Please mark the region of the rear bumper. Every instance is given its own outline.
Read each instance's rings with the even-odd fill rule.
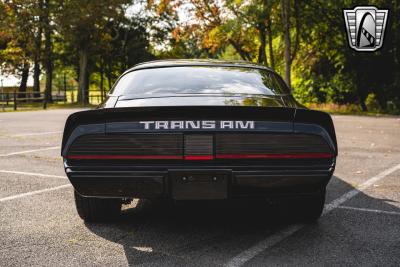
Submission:
[[[201,173],[211,175],[223,173],[227,180],[227,198],[260,197],[307,194],[315,192],[326,186],[332,176],[335,164],[334,160],[329,164],[321,164],[302,166],[275,166],[271,165],[225,166],[206,165],[202,166],[197,165],[193,166],[125,166],[108,166],[90,165],[86,166],[69,164],[65,159],[64,164],[67,175],[75,189],[81,194],[85,196],[110,197],[145,198],[173,198],[173,179],[176,179],[177,171],[187,174],[202,172]],[[201,199],[213,199],[213,195],[203,195]]]

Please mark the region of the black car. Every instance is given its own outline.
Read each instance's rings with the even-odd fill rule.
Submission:
[[[322,112],[309,110],[297,103],[281,77],[269,68],[250,63],[202,60],[165,60],[139,64],[125,72],[117,81],[105,102],[96,109],[74,113],[67,120],[63,136],[62,153],[66,174],[74,187],[76,206],[79,214],[85,221],[97,221],[115,218],[120,212],[122,203],[135,198],[185,200],[208,200],[244,198],[261,199],[296,199],[294,211],[306,220],[315,220],[320,216],[324,206],[326,186],[334,171],[336,157],[338,153],[334,127],[330,115]]]

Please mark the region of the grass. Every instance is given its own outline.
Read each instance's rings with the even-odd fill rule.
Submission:
[[[4,102],[4,107],[0,101],[0,112],[13,112],[28,111],[33,111],[44,110],[43,105],[43,103],[18,103],[17,108],[17,110],[15,111],[14,108],[12,104],[7,106],[6,107]],[[47,108],[45,109],[53,109],[84,108],[82,107],[89,108],[93,108],[97,106],[97,105],[90,104],[85,106],[80,105],[82,104],[72,103],[57,102],[55,103],[51,103],[47,104]]]
[[[400,115],[399,113],[393,112],[385,112],[378,110],[373,110],[365,112],[361,110],[359,106],[354,104],[342,105],[337,104],[333,103],[313,104],[305,104],[308,108],[322,111],[327,112],[331,114],[348,115],[378,116]],[[43,103],[40,102],[36,103],[19,103],[16,111],[28,111],[43,110]],[[56,102],[47,105],[47,109],[84,108],[83,106],[77,103],[72,103]],[[3,103],[5,106],[5,103],[0,102],[0,112],[15,112],[13,108],[12,103],[3,109]],[[97,106],[97,104],[90,104],[84,107],[87,108],[93,108]]]
[[[375,116],[382,116],[399,115],[399,113],[395,111],[393,112],[388,111],[384,111],[377,109],[370,108],[370,110],[366,111],[362,111],[359,105],[352,104],[342,105],[337,104],[333,103],[324,103],[320,104],[305,104],[305,106],[311,109],[323,111],[331,114],[346,115],[352,115]]]
[[[78,91],[76,90],[69,90],[66,94],[67,102],[61,101],[56,101],[52,103],[47,103],[47,109],[54,109],[77,108],[93,108],[100,104],[101,100],[101,96],[100,92],[96,91],[89,91],[89,98],[92,103],[85,106],[77,103],[71,103],[77,101]],[[28,102],[28,103],[20,101],[17,102],[17,110],[15,111],[13,104],[13,99],[10,99],[7,106],[5,100],[0,100],[0,112],[10,112],[29,111],[43,110],[43,103],[40,99],[38,102]]]

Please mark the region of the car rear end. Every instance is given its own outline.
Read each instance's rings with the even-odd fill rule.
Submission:
[[[244,198],[286,198],[296,196],[311,196],[311,204],[306,206],[310,216],[317,218],[322,211],[325,195],[325,188],[334,171],[337,148],[335,133],[331,117],[326,113],[304,109],[294,100],[282,79],[274,72],[263,67],[240,63],[168,62],[140,65],[128,71],[118,80],[109,97],[99,109],[74,113],[67,120],[63,138],[62,153],[66,173],[75,189],[78,211],[82,218],[96,220],[118,210],[122,199],[143,198],[161,198],[177,200],[206,200]]]
[[[131,198],[220,199],[246,197],[265,197],[274,195],[301,194],[312,193],[326,186],[334,170],[337,151],[332,122],[329,115],[320,112],[287,108],[232,107],[160,107],[86,111],[72,115],[66,123],[75,129],[65,132],[62,154],[66,173],[77,191],[84,196]],[[89,115],[95,123],[88,123],[83,119]]]

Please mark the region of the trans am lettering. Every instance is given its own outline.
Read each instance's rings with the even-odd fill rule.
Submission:
[[[254,121],[233,121],[231,120],[227,121],[201,120],[203,121],[196,120],[198,121],[144,121],[138,122],[143,125],[145,130],[153,130],[151,129],[160,130],[175,129],[184,130],[207,129],[254,129],[255,125]]]

